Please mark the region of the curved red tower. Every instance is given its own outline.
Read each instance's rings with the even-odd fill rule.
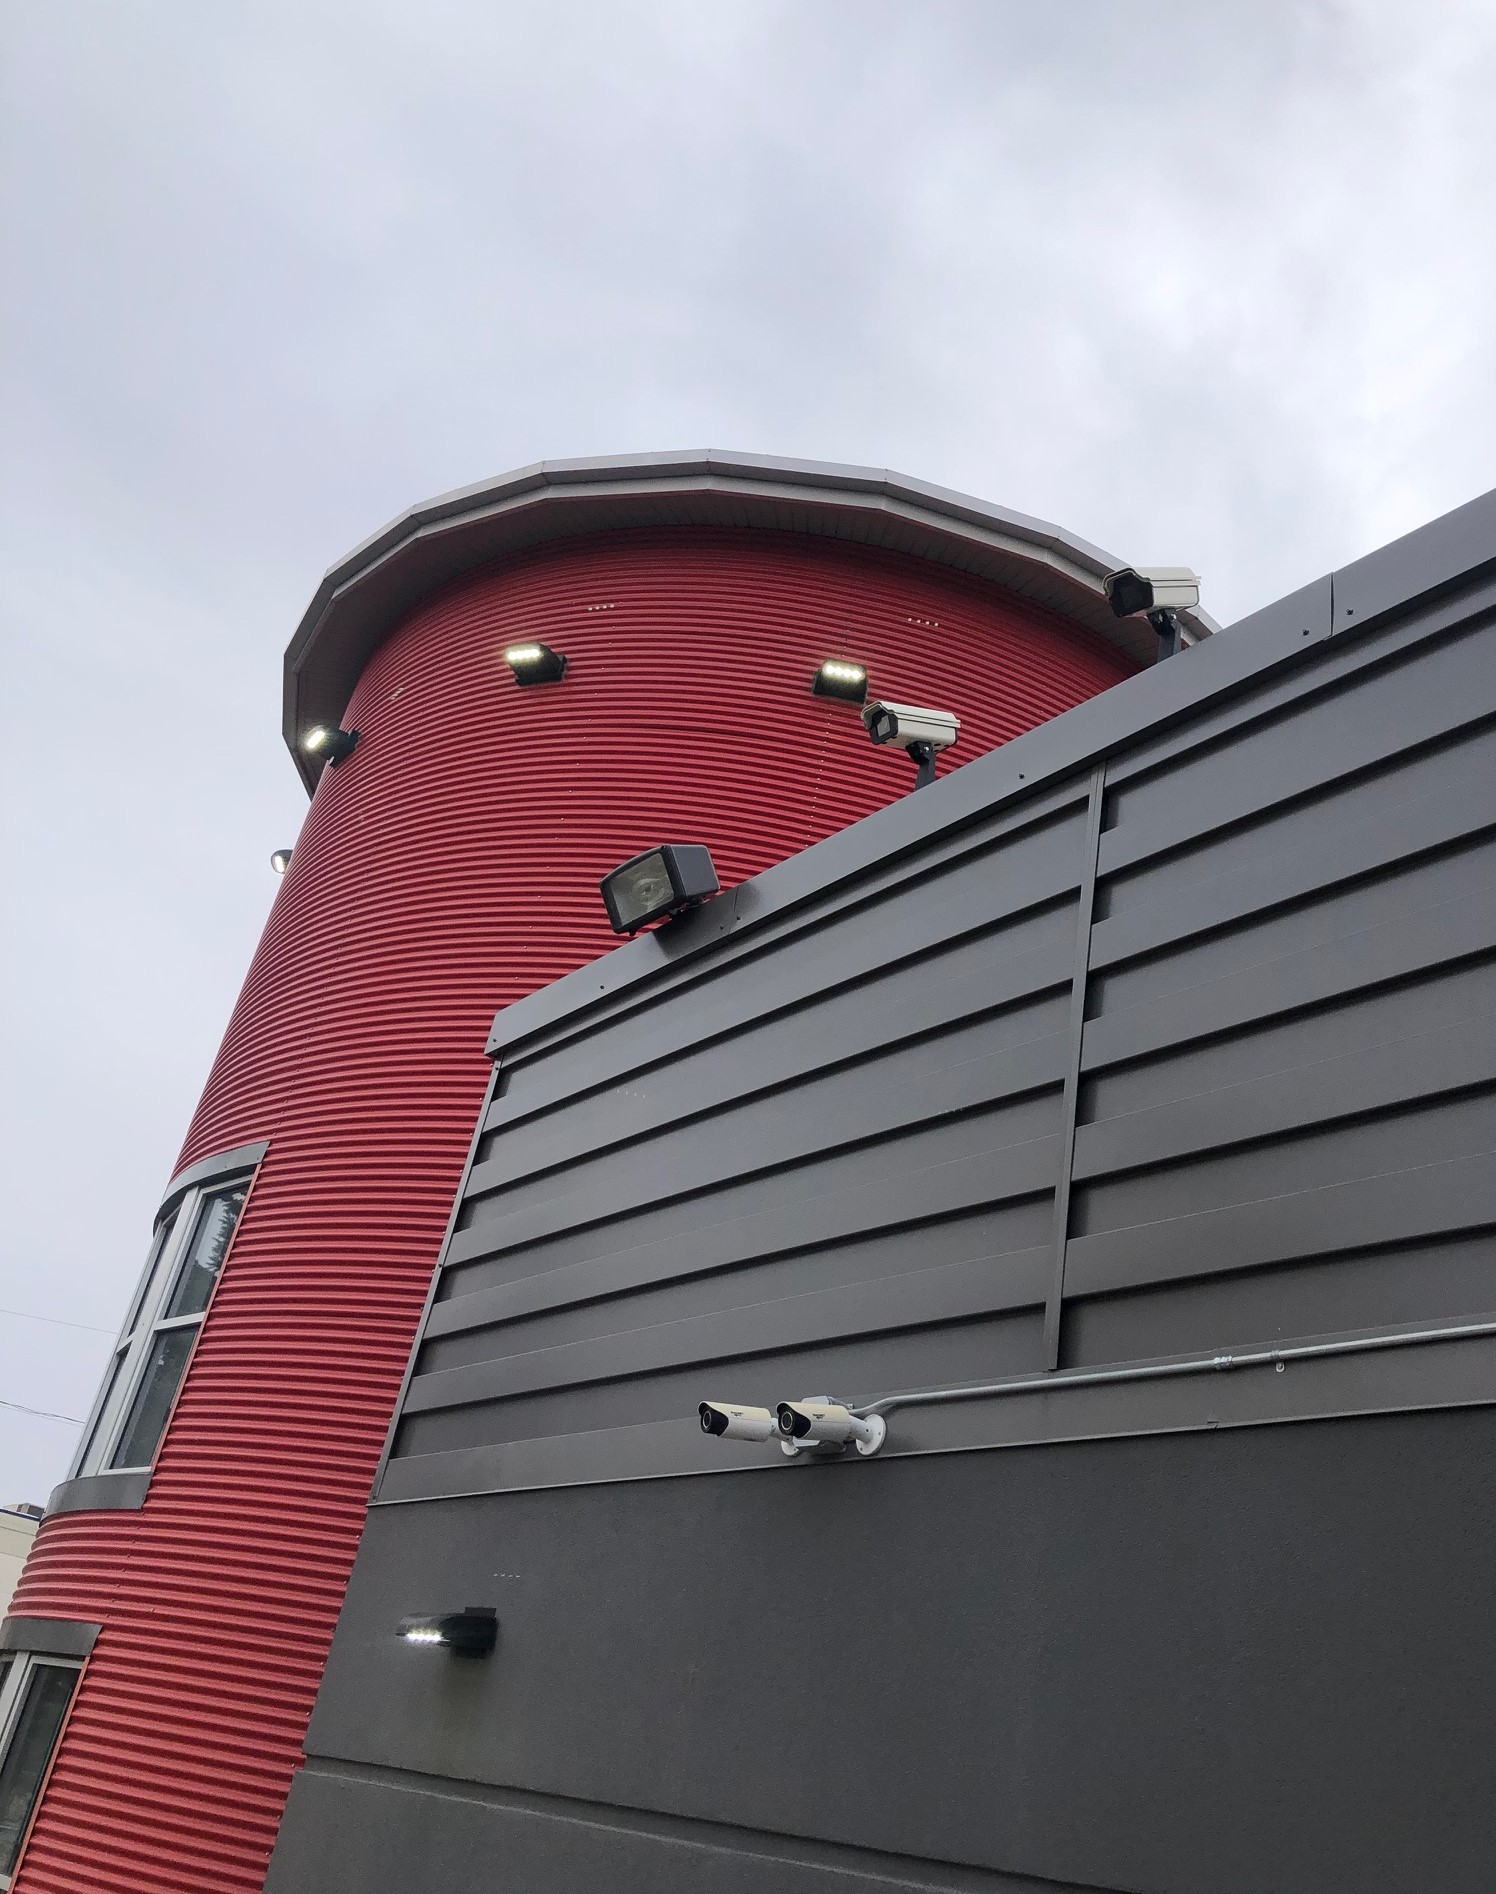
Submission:
[[[717,456],[546,465],[417,508],[330,571],[287,655],[287,737],[311,788],[311,807],[164,1200],[162,1230],[192,1212],[193,1230],[163,1237],[74,1476],[57,1491],[6,1623],[9,1648],[84,1659],[49,1775],[14,1846],[21,1894],[217,1894],[260,1887],[362,1525],[366,1500],[486,1083],[485,1037],[495,1009],[610,948],[597,881],[625,857],[663,840],[707,843],[725,886],[752,875],[909,790],[908,760],[869,745],[854,706],[810,693],[822,658],[865,664],[873,695],[953,709],[963,722],[947,771],[1119,680],[1145,660],[1152,633],[1111,619],[1100,596],[1106,556],[1043,524],[881,473]],[[536,640],[566,654],[564,680],[521,689],[503,650]],[[302,748],[313,724],[358,731],[354,751],[330,768]],[[141,1388],[177,1361],[154,1422]]]

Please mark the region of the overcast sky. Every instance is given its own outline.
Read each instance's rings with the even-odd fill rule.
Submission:
[[[1126,559],[1194,563],[1224,623],[1496,484],[1495,10],[1489,0],[1326,4],[1225,0],[937,0],[427,1],[11,0],[3,15],[3,665],[5,866],[0,1400],[81,1417],[89,1404],[172,1164],[274,891],[267,852],[295,838],[305,799],[279,736],[280,654],[324,567],[416,499],[543,457],[713,446],[889,466],[1054,520]],[[0,1503],[44,1497],[66,1468],[76,1430],[0,1406]]]

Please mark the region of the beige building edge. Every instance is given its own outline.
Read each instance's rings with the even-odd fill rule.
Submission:
[[[0,1509],[0,1617],[7,1611],[27,1555],[41,1521],[42,1508],[7,1507]]]

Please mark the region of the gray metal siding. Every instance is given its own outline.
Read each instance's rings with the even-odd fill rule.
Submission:
[[[1189,717],[1138,729],[1095,764],[1048,779],[756,921],[749,917],[649,981],[600,999],[575,982],[576,1003],[502,1045],[500,1086],[485,1118],[379,1495],[384,1499],[651,1470],[642,1430],[680,1429],[652,1468],[660,1474],[762,1464],[763,1456],[692,1435],[701,1396],[763,1402],[823,1389],[861,1402],[897,1390],[1496,1312],[1496,632],[1480,595],[1351,639],[1322,642]],[[927,1414],[900,1412],[886,1452],[933,1447]]]

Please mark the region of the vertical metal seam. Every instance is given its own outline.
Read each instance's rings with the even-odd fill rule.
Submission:
[[[392,1450],[395,1437],[447,1256],[466,1197],[468,1183],[478,1150],[486,1134],[487,1113],[496,1095],[504,1058],[500,1055],[492,1059],[491,1068],[458,1184],[398,1392],[392,1409],[384,1443],[370,1488],[370,1504],[376,1499]]]
[[[1061,1109],[1061,1134],[1054,1202],[1052,1279],[1045,1314],[1042,1366],[1050,1371],[1058,1367],[1072,1177],[1095,892],[1107,765],[1104,758],[1092,771],[1078,905],[1076,943],[1071,986],[1071,1002],[1067,1034],[1066,1064]]]

